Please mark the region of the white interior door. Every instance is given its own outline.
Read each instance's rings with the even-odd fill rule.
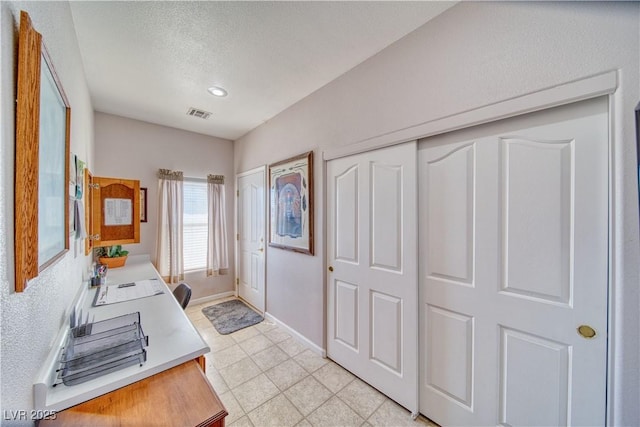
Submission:
[[[599,98],[427,139],[419,146],[420,192],[421,379],[420,411],[441,425],[517,425],[556,426],[605,424],[608,260],[608,99]],[[597,335],[586,339],[582,334],[589,335],[592,329]]]
[[[265,220],[265,168],[262,167],[237,176],[237,261],[238,295],[257,309],[264,312],[265,308]]]
[[[329,357],[416,414],[418,409],[417,390],[417,242],[416,237],[417,199],[416,142],[330,161],[327,165],[327,223],[329,272],[328,277],[328,309],[327,348]]]

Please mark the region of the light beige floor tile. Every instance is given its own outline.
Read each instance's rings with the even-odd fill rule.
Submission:
[[[213,355],[210,351],[209,353],[204,354],[205,362],[205,367],[206,372],[209,372],[211,370],[215,370],[215,368],[213,364]]]
[[[218,395],[225,393],[230,389],[218,371],[212,366],[207,368],[206,376],[209,381]]]
[[[405,426],[420,427],[429,425],[424,417],[419,417],[416,421],[412,420],[410,412],[393,401],[387,398],[382,404],[367,420],[372,426],[389,426],[391,425],[400,427]]]
[[[249,419],[249,417],[245,415],[232,423],[231,424],[225,423],[228,427],[254,427],[254,426]]]
[[[199,308],[200,305],[198,304],[190,303],[185,310],[184,309],[186,315],[188,316],[193,313],[200,311]]]
[[[204,308],[204,305],[200,304],[195,304],[192,300],[184,310],[185,314],[188,316],[197,312],[201,312],[202,308]]]
[[[371,416],[376,409],[385,401],[386,397],[375,389],[357,378],[356,378],[339,392],[337,396],[345,402],[361,416],[365,419]]]
[[[294,355],[294,360],[309,372],[312,373],[326,364],[330,361],[327,359],[322,357],[311,350],[307,349],[302,352],[295,356]]]
[[[227,417],[225,419],[225,423],[229,424],[242,417],[246,415],[244,411],[235,397],[230,390],[227,392],[219,395],[221,401],[228,413]]]
[[[249,417],[254,425],[259,426],[264,426],[283,427],[294,426],[304,418],[284,395],[280,394],[249,413]]]
[[[198,313],[202,314],[202,309],[207,305],[205,304],[196,304],[190,303],[185,310],[185,314],[189,317]]]
[[[347,405],[338,398],[334,396],[308,416],[306,418],[312,425],[317,427],[322,426],[360,426],[365,421]]]
[[[249,380],[260,374],[261,372],[260,368],[255,364],[251,358],[247,357],[238,362],[220,369],[219,372],[222,377],[228,386],[228,387],[232,389]]]
[[[308,376],[284,392],[286,396],[297,408],[302,414],[306,416],[316,409],[329,399],[333,395],[330,391],[311,376]]]
[[[279,327],[277,327],[263,333],[269,338],[269,339],[275,343],[281,342],[292,337],[292,336]]]
[[[290,356],[294,356],[304,351],[306,347],[293,338],[289,338],[283,341],[282,341],[277,344],[282,350]]]
[[[203,335],[203,337],[209,346],[212,353],[218,352],[232,346],[236,344],[236,343],[232,338],[227,335],[218,335],[213,336],[207,335]]]
[[[204,325],[202,326],[210,325],[212,325],[211,324],[208,318],[199,310],[195,310],[195,311],[188,312],[190,311],[185,311],[185,312],[191,321],[195,326],[196,324],[197,323]]]
[[[202,330],[206,329],[211,328],[213,334],[219,335],[219,332],[218,332],[210,321],[210,320],[206,318],[203,313],[202,317],[193,321],[194,325],[199,331]]]
[[[247,354],[251,355],[268,348],[274,345],[268,338],[261,334],[255,336],[241,342],[239,344],[241,347]]]
[[[416,421],[411,420],[410,413],[328,359],[324,359],[303,345],[274,323],[267,321],[228,335],[220,335],[201,312],[203,308],[214,304],[208,303],[187,307],[186,313],[212,349],[211,353],[206,354],[207,377],[221,399],[229,414],[225,420],[228,426],[296,425],[301,427],[329,425],[354,426],[424,426],[439,427],[421,415]],[[265,339],[278,344],[265,348],[259,348],[266,343]],[[220,371],[224,371],[225,375],[234,386],[229,385]],[[218,303],[234,299],[230,297],[214,302]],[[304,377],[308,371],[314,375]],[[373,410],[372,414],[367,418],[366,414]],[[260,369],[268,375],[259,374]],[[283,393],[279,392],[278,387],[282,387]]]
[[[309,373],[297,364],[292,358],[282,363],[265,372],[271,381],[282,391],[287,389],[305,377],[309,375]]]
[[[331,362],[314,372],[312,375],[333,393],[337,393],[355,378],[352,374],[333,362]]]
[[[206,315],[199,310],[190,313],[186,312],[187,315],[194,325],[195,326],[199,328],[213,327],[213,325],[209,319],[205,316]]]
[[[260,334],[260,333],[256,328],[250,327],[246,327],[230,334],[228,335],[230,336],[238,343],[239,343]]]
[[[213,327],[209,320],[200,313],[200,316],[196,314],[188,316],[191,322],[198,330],[202,328]]]
[[[198,331],[202,337],[202,338],[206,340],[209,339],[213,339],[221,336],[217,332],[212,326],[207,326],[209,327],[197,327]]]
[[[277,325],[275,323],[268,320],[263,320],[265,321],[261,322],[254,326],[257,329],[262,333],[264,333],[274,328],[277,328]]]
[[[249,356],[240,348],[238,344],[232,346],[218,352],[214,353],[209,353],[212,363],[213,367],[219,370],[223,368],[239,361]]]
[[[274,345],[274,346],[268,348],[250,356],[258,366],[264,371],[266,371],[283,362],[287,360],[290,357],[278,347]]]
[[[238,400],[243,409],[247,412],[251,411],[280,393],[276,385],[272,383],[264,373],[254,378],[231,390]]]

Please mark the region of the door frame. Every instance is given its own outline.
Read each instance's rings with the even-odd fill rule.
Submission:
[[[267,193],[267,183],[266,178],[267,165],[263,165],[244,172],[237,173],[235,177],[235,183],[234,214],[234,233],[236,237],[234,241],[235,270],[234,291],[235,297],[239,298],[239,273],[238,269],[240,264],[239,261],[238,228],[239,220],[238,222],[239,213],[238,209],[239,189],[238,183],[240,178],[258,173],[262,173],[264,185],[263,209],[264,213],[263,220],[263,230],[265,230],[265,239],[268,228],[267,220],[268,210],[268,201],[269,197]],[[267,305],[267,299],[266,295],[267,291],[267,277],[266,273],[267,267],[267,245],[265,244],[263,268],[264,285],[263,300],[264,309],[262,314],[266,313]]]
[[[624,390],[618,384],[624,375],[625,363],[615,361],[619,355],[616,349],[624,340],[624,320],[616,313],[623,308],[622,290],[625,277],[620,267],[627,252],[624,248],[625,223],[619,216],[625,213],[623,195],[616,195],[616,188],[624,186],[622,139],[616,135],[624,135],[625,128],[621,116],[624,94],[617,69],[558,84],[508,99],[400,129],[373,136],[357,142],[323,150],[323,170],[326,171],[326,162],[334,159],[450,132],[558,106],[569,104],[602,96],[608,96],[609,106],[609,139],[608,143],[609,161],[609,233],[608,256],[609,271],[607,292],[608,328],[606,332],[608,338],[607,351],[605,418],[607,425],[614,425],[615,419],[614,408],[622,404]],[[324,329],[325,349],[328,333],[328,321],[326,317],[328,292],[325,287]],[[324,239],[325,244],[324,271],[328,268],[327,238],[325,226]],[[326,203],[327,182],[323,190]]]

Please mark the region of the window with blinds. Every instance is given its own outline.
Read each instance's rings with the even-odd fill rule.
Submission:
[[[185,271],[201,270],[206,269],[207,244],[208,222],[207,195],[207,182],[185,178],[183,185],[183,259]]]

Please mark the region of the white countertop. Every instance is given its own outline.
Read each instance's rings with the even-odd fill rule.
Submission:
[[[107,276],[107,285],[125,283],[144,279],[159,278],[165,289],[163,294],[99,307],[91,307],[97,288],[87,289],[77,305],[84,315],[88,312],[90,318],[95,315],[95,322],[139,311],[141,316],[141,325],[144,332],[148,337],[147,360],[142,366],[135,365],[123,369],[77,385],[67,386],[60,384],[54,387],[61,349],[65,342],[69,328],[65,327],[60,332],[50,353],[34,383],[34,402],[36,410],[62,410],[174,367],[209,352],[209,348],[174,297],[149,260],[147,255],[129,256],[126,264],[123,268],[109,269]]]

